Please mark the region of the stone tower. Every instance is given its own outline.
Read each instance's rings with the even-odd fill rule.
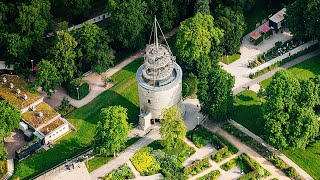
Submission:
[[[153,28],[151,34],[150,41],[153,34],[154,39],[153,43],[149,43],[146,48],[146,52],[144,56],[144,64],[141,65],[137,71],[136,76],[138,82],[138,86],[140,105],[140,125],[141,129],[146,130],[151,124],[151,120],[156,120],[161,119],[162,111],[164,109],[173,106],[179,107],[183,114],[183,107],[181,107],[182,97],[181,93],[182,91],[182,70],[180,66],[175,62],[175,57],[172,53],[166,41],[166,45],[160,44],[158,43],[157,26],[159,28],[164,38],[164,36],[158,23],[155,17]]]

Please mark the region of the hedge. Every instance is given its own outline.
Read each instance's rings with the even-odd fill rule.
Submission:
[[[196,179],[198,180],[214,180],[218,178],[221,174],[219,170],[216,170],[212,171],[209,173],[199,178]]]
[[[65,83],[64,85],[63,83],[63,86],[65,89],[68,95],[72,98],[77,100],[78,98],[78,93],[76,88],[78,87],[74,86],[70,83],[69,84]],[[85,83],[82,84],[79,88],[79,100],[83,99],[84,97],[88,95],[90,91],[89,86],[89,84],[85,82]]]
[[[254,73],[250,73],[249,76],[250,79],[253,79],[274,69],[287,63],[301,56],[311,52],[319,48],[319,43],[312,45],[309,47],[303,50],[284,59],[273,64],[272,65],[258,71]]]
[[[289,168],[293,168],[294,169],[293,167],[289,167],[289,165],[287,164],[280,158],[275,154],[273,153],[267,148],[260,143],[255,140],[251,137],[247,135],[232,125],[227,123],[221,127],[229,133],[236,137],[246,144],[261,155],[262,156],[269,161],[286,174],[286,175],[292,179],[298,179],[302,178],[297,173],[295,177],[290,177],[291,175],[290,176],[291,171],[287,172],[286,170]]]
[[[211,164],[209,162],[209,158],[207,157],[202,159],[198,161],[197,161],[191,165],[186,167],[185,167],[183,171],[185,175],[191,175],[193,176],[210,167],[211,167]]]

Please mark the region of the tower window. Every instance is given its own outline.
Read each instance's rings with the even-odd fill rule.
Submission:
[[[150,98],[149,100],[148,98],[148,103],[151,104]]]

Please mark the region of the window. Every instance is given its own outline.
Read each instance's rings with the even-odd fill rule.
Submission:
[[[149,100],[148,98],[148,103],[151,104],[150,98]]]

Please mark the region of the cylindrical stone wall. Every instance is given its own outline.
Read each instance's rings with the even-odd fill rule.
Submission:
[[[143,65],[138,69],[137,73],[138,87],[141,113],[151,112],[152,119],[162,119],[162,113],[163,109],[170,108],[168,107],[175,106],[180,107],[182,100],[182,70],[178,64],[174,63],[174,68],[175,74],[174,78],[167,82],[163,85],[158,87],[159,86],[152,86],[143,81],[142,74]]]

